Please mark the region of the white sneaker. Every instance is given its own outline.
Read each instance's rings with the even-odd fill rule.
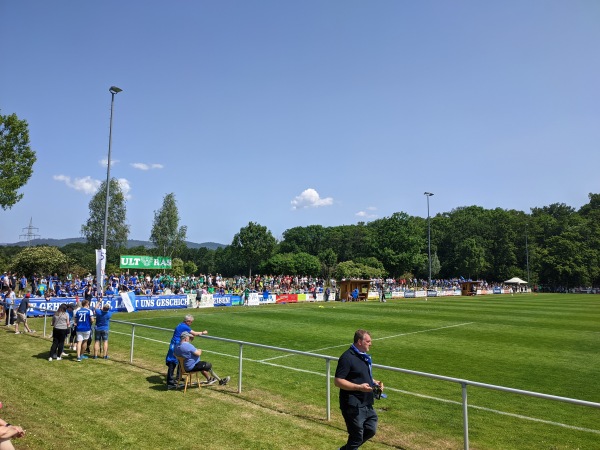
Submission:
[[[21,334],[21,332],[17,331],[16,330],[15,334]]]
[[[52,362],[53,360],[52,356],[51,358],[50,356],[48,359],[49,362]]]
[[[69,355],[68,354],[63,352],[61,355],[61,357],[65,357]]]
[[[58,361],[62,360],[62,357],[57,357],[57,361]]]

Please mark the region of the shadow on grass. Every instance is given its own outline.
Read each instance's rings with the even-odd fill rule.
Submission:
[[[50,347],[48,347],[48,350],[37,354],[38,355],[31,355],[32,358],[49,360],[48,359],[50,356]],[[70,362],[77,362],[77,355],[74,353],[70,353],[66,356],[62,356],[61,361],[58,361],[59,363],[63,361]],[[56,359],[52,360],[56,362]],[[87,359],[92,359],[88,357]]]
[[[160,391],[167,391],[167,389],[165,377],[158,375],[151,375],[145,378],[150,385],[149,389]]]

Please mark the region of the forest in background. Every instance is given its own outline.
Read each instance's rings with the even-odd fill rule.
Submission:
[[[600,285],[600,194],[589,193],[589,202],[578,210],[562,203],[531,209],[530,214],[517,210],[487,209],[477,206],[461,207],[430,217],[431,234],[432,279],[467,278],[498,282],[517,276],[537,285],[555,289]],[[222,248],[190,248],[180,243],[167,251],[173,258],[173,275],[218,273],[226,277],[253,274],[294,274],[340,278],[351,277],[382,277],[427,279],[429,274],[427,219],[399,212],[370,222],[327,227],[316,225],[290,228],[283,233],[281,241],[277,241],[267,227],[251,222],[235,235],[230,245]],[[93,243],[71,243],[41,257],[50,260],[45,263],[33,256],[37,247],[25,248],[14,246],[0,246],[0,269],[28,275],[30,271],[86,274],[95,270],[95,256]],[[158,255],[168,250],[139,246],[130,248],[109,246],[107,273],[119,273],[119,254]]]

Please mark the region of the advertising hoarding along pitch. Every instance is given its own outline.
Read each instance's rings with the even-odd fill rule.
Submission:
[[[150,256],[128,255],[120,255],[120,268],[147,269],[172,269],[172,260],[170,257],[158,256]]]

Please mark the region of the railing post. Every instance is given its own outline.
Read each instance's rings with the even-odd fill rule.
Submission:
[[[135,324],[132,324],[131,342],[130,353],[130,364],[132,364],[133,363],[134,349],[135,328]]]
[[[44,312],[44,319],[43,336],[44,338],[48,337],[52,337],[52,335],[48,336],[46,335],[47,323],[47,302],[46,303],[46,308]]]
[[[326,391],[327,399],[326,403],[327,413],[327,421],[331,421],[331,417],[330,400],[331,396],[330,377],[330,364],[330,360],[326,358]]]
[[[464,445],[464,449],[467,450],[469,449],[469,442],[468,419],[468,415],[467,392],[467,383],[461,383],[462,389],[462,395],[463,417],[463,423]]]
[[[242,391],[242,383],[243,363],[243,345],[244,344],[240,343],[239,348],[239,364],[238,385],[238,393],[239,395]]]

